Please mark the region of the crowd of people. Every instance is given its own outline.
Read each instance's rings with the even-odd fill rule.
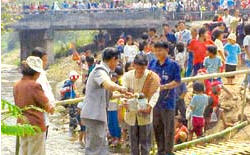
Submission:
[[[230,99],[237,100],[236,96],[227,88],[225,84],[234,85],[234,76],[227,78],[227,83],[223,84],[222,78],[213,78],[195,81],[192,83],[193,94],[189,104],[185,98],[188,83],[182,83],[180,78],[207,74],[236,71],[238,64],[245,62],[246,67],[250,69],[250,24],[244,19],[239,16],[234,17],[229,14],[228,9],[224,9],[224,16],[215,16],[212,23],[187,28],[185,21],[179,21],[175,28],[167,24],[162,25],[161,33],[157,33],[157,28],[151,28],[138,39],[134,39],[131,35],[119,38],[115,47],[105,48],[102,53],[102,60],[88,50],[80,56],[75,50],[73,54],[73,60],[82,67],[84,88],[83,92],[85,99],[81,103],[68,105],[70,122],[69,127],[70,137],[80,125],[79,142],[85,149],[85,155],[102,155],[109,154],[108,145],[113,146],[128,144],[132,155],[149,155],[152,145],[152,140],[154,135],[157,146],[157,154],[162,155],[173,155],[173,146],[193,139],[193,133],[198,138],[204,135],[206,131],[214,126],[221,119],[225,128],[233,125],[225,119],[223,110],[220,106],[220,98],[221,90],[225,91]],[[42,131],[38,136],[29,136],[21,137],[21,150],[23,154],[32,155],[37,153],[44,154],[45,150],[45,136],[49,128],[47,113],[53,114],[54,110],[54,98],[44,70],[47,64],[47,55],[45,50],[38,47],[32,53],[21,65],[23,78],[15,84],[14,89],[15,104],[21,108],[31,105],[43,108],[46,112],[30,109],[23,112],[29,123],[40,127]],[[60,92],[63,100],[75,98],[82,94],[76,92],[76,81],[80,78],[80,74],[75,71],[71,71]],[[250,91],[250,75],[247,75],[241,85],[247,85]],[[21,117],[18,122],[23,124],[24,120]],[[233,26],[236,21],[238,26]],[[245,58],[241,57],[244,52]]]
[[[43,2],[33,2],[29,4],[25,3],[19,5],[15,3],[10,4],[13,12],[36,13],[43,13],[47,11],[68,10],[77,10],[90,9],[94,10],[99,9],[122,9],[155,8],[159,8],[169,12],[198,11],[217,11],[224,8],[233,9],[235,8],[240,9],[250,9],[250,0],[205,0],[201,1],[197,0],[169,0],[155,1],[157,0],[145,1],[139,0],[135,2],[127,2],[123,0],[105,1],[97,2],[99,1],[78,0],[80,1],[65,1],[61,3],[56,1],[52,4],[48,4]]]

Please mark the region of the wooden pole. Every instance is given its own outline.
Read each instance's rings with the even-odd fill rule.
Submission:
[[[224,136],[229,133],[233,132],[234,130],[243,128],[244,127],[250,123],[247,121],[245,121],[233,127],[228,128],[220,132],[204,137],[190,141],[180,144],[174,146],[174,149],[175,151],[187,148],[195,145],[201,143],[208,142],[214,139],[220,138]]]
[[[246,104],[246,95],[247,89],[247,85],[248,84],[244,83],[244,87],[243,100],[241,111],[241,123],[243,121],[244,115],[244,111]],[[248,74],[247,73],[245,78],[247,78]]]
[[[191,77],[184,78],[180,81],[183,82],[188,82],[197,80],[201,80],[213,78],[218,77],[229,77],[234,75],[245,74],[250,74],[250,69],[246,70],[244,70],[229,72],[218,73],[208,74],[202,75]]]
[[[20,143],[20,137],[18,136],[16,136],[16,146],[15,155],[19,155]]]
[[[79,102],[82,102],[83,101],[85,97],[79,97],[81,98],[70,99],[66,100],[58,101],[54,103],[56,106],[67,104],[75,104]]]

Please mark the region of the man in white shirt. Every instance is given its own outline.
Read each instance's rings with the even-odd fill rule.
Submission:
[[[224,16],[222,18],[224,23],[226,24],[227,28],[231,28],[230,27],[231,22],[232,24],[233,18],[229,13],[229,9],[227,8],[225,9],[224,10]]]
[[[151,144],[153,112],[152,110],[156,104],[159,96],[160,88],[159,89],[160,83],[160,79],[157,74],[151,71],[147,70],[148,60],[146,54],[137,54],[134,60],[134,67],[135,69],[128,72],[124,74],[123,79],[123,85],[134,93],[143,93],[145,96],[145,98],[140,100],[135,99],[129,104],[126,104],[125,122],[129,125],[130,135],[131,150],[131,154],[136,154],[149,155],[151,147]],[[130,104],[134,104],[133,109]]]
[[[245,29],[245,33],[246,35],[243,41],[243,45],[245,50],[246,55],[245,56],[246,65],[249,70],[250,68],[250,24],[246,24],[244,28]],[[249,89],[250,89],[250,74],[248,74],[244,81],[244,84],[247,84]]]
[[[42,71],[44,72],[41,72],[39,78],[37,80],[37,84],[38,82],[41,86],[45,94],[45,95],[48,99],[50,104],[52,104],[54,107],[55,98],[53,94],[52,89],[50,85],[46,75],[46,71]],[[41,58],[43,62],[43,68],[44,70],[47,66],[48,60],[48,56],[45,50],[46,49],[44,49],[40,47],[36,47],[32,52],[32,56],[35,56]],[[47,128],[46,137],[47,138],[48,133],[49,121],[47,113],[45,112],[44,114],[45,124]]]

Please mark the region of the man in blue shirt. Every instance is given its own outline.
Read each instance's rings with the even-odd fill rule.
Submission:
[[[174,138],[175,128],[174,122],[175,112],[175,105],[176,99],[175,88],[179,85],[181,81],[180,68],[178,64],[174,61],[168,58],[169,47],[167,42],[157,42],[154,46],[155,50],[155,54],[158,59],[153,61],[149,64],[149,69],[157,73],[161,79],[161,83],[160,90],[161,88],[160,96],[156,105],[153,112],[153,123],[156,140],[158,148],[158,155],[173,155]]]
[[[168,24],[164,24],[162,25],[163,29],[163,34],[162,38],[163,36],[162,40],[164,41],[168,41],[170,43],[169,46],[169,50],[168,54],[173,57],[174,57],[174,53],[175,45],[177,41],[177,38],[176,38],[174,33],[171,32],[171,29],[169,25]]]

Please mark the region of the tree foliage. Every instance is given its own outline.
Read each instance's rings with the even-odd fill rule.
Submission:
[[[1,124],[1,133],[5,135],[19,136],[30,135],[34,135],[38,132],[41,132],[41,130],[39,127],[28,124],[21,124],[11,125],[5,122],[6,119],[11,117],[18,118],[25,120],[25,118],[23,115],[23,111],[29,110],[31,109],[36,110],[42,112],[44,112],[44,110],[38,107],[32,106],[28,106],[22,109],[12,104],[5,100],[1,100],[2,117]]]
[[[1,35],[5,34],[8,31],[10,30],[8,28],[7,30],[7,26],[15,22],[21,18],[21,16],[20,15],[16,15],[11,13],[12,9],[11,11],[11,5],[7,3],[1,3]]]

